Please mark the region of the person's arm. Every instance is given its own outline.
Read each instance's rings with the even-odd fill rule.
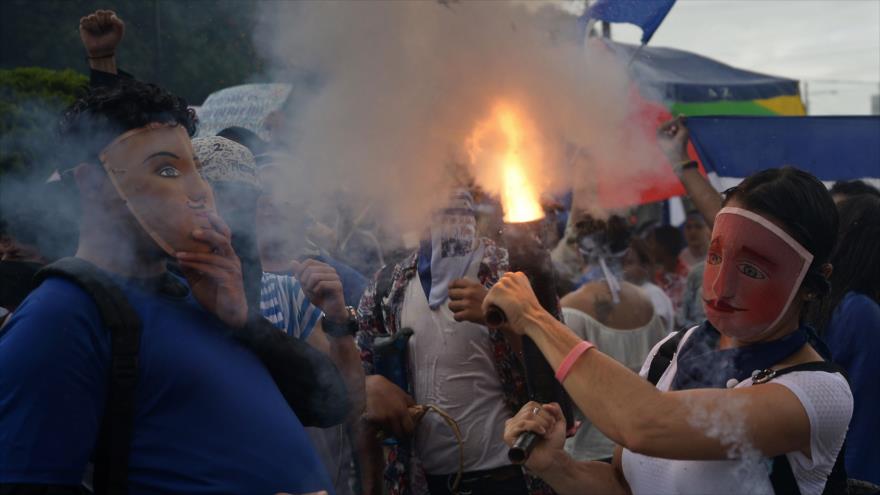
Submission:
[[[565,418],[557,403],[541,405],[535,402],[529,402],[512,418],[505,423],[504,441],[511,447],[522,432],[531,431],[539,435],[540,439],[533,449],[525,464],[527,470],[549,484],[558,495],[580,495],[586,493],[599,493],[613,495],[622,495],[629,494],[629,487],[623,477],[620,465],[620,447],[616,449],[613,464],[595,461],[582,462],[574,460],[563,450],[565,439]]]
[[[700,172],[697,166],[690,164],[691,159],[687,152],[689,137],[688,131],[680,117],[660,125],[658,132],[658,141],[684,188],[697,209],[704,218],[710,228],[714,225],[715,217],[722,206],[722,196]]]
[[[340,277],[333,267],[320,261],[311,259],[303,262],[293,262],[292,267],[296,278],[300,283],[308,300],[322,310],[326,319],[338,325],[357,325],[345,304],[343,287]],[[348,335],[330,336],[324,330],[323,319],[319,319],[307,339],[308,343],[328,356],[336,365],[343,374],[352,404],[352,413],[350,420],[359,419],[364,409],[364,371],[360,361],[360,354],[354,341],[354,332]]]
[[[99,10],[80,19],[79,29],[81,40],[85,49],[90,69],[90,81],[89,86],[93,88],[114,86],[124,79],[132,79],[131,75],[118,68],[116,52],[125,34],[125,24],[112,10]]]
[[[655,457],[701,460],[727,459],[750,447],[755,448],[768,457],[796,451],[810,455],[810,423],[804,407],[795,394],[783,385],[770,383],[759,386],[734,389],[703,389],[669,392],[662,392],[618,362],[592,348],[582,355],[574,364],[563,385],[582,412],[604,434],[616,443],[632,451]],[[526,277],[521,273],[508,273],[490,291],[484,302],[484,310],[493,304],[506,313],[509,330],[531,337],[554,369],[558,369],[565,357],[582,340],[540,307]]]
[[[61,493],[78,488],[95,445],[105,408],[110,364],[110,343],[108,331],[103,327],[97,307],[87,294],[72,283],[61,279],[49,278],[25,300],[12,316],[0,338],[0,433],[0,493]],[[45,491],[39,492],[40,487],[47,487]]]

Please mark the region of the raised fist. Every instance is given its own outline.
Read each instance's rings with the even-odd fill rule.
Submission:
[[[291,266],[294,276],[300,283],[306,296],[310,302],[322,310],[330,321],[338,323],[348,323],[349,315],[345,305],[343,287],[341,280],[334,268],[327,264],[313,259],[308,259],[302,262],[292,261]]]
[[[93,13],[80,19],[79,28],[80,36],[88,56],[94,59],[111,57],[115,54],[116,48],[123,38],[125,30],[125,23],[112,10],[98,10]]]
[[[682,116],[677,117],[662,124],[659,128],[657,133],[658,137],[658,144],[668,159],[673,165],[690,159],[687,150],[689,139],[689,133],[685,125]]]

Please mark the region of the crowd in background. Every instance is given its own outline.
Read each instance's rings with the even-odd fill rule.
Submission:
[[[652,484],[683,493],[725,482],[730,473],[704,468],[721,456],[711,447],[677,450],[652,430],[659,446],[647,445],[622,423],[629,413],[614,394],[631,391],[634,403],[648,392],[627,380],[647,372],[663,344],[680,334],[695,341],[707,327],[705,283],[721,263],[718,224],[733,207],[763,215],[810,253],[807,266],[785,307],[798,306],[792,320],[805,341],[769,365],[799,356],[806,362],[823,359],[843,367],[847,380],[827,383],[838,428],[808,409],[806,444],[762,443],[763,433],[748,437],[768,459],[787,456],[800,493],[824,493],[844,462],[849,479],[880,484],[878,364],[870,355],[880,347],[880,191],[861,181],[838,182],[829,191],[813,177],[789,167],[759,174],[728,194],[717,193],[687,153],[688,132],[680,119],[659,128],[658,141],[688,193],[690,207],[682,227],[642,221],[629,210],[598,217],[547,197],[540,240],[550,253],[564,330],[621,366],[588,357],[572,372],[605,382],[563,378],[580,425],[559,443],[560,408],[531,403],[518,333],[534,336],[516,324],[513,301],[531,294],[509,273],[512,263],[503,244],[500,202],[467,182],[460,184],[414,246],[384,231],[367,206],[343,200],[320,213],[286,194],[289,160],[279,133],[267,141],[243,127],[228,127],[214,136],[193,138],[198,116],[181,99],[118,68],[115,54],[125,26],[111,11],[99,11],[81,19],[80,30],[91,68],[89,93],[63,114],[56,145],[62,154],[57,175],[33,188],[30,201],[78,209],[79,224],[56,226],[51,208],[4,210],[0,238],[2,308],[0,334],[0,493],[259,493],[518,494],[627,491],[650,494]],[[507,442],[526,429],[547,437],[527,468],[510,463]],[[707,378],[686,385],[674,371],[655,385],[663,391],[721,387]],[[487,327],[484,304],[489,293],[511,320],[509,328]],[[788,217],[776,203],[795,188],[809,201]],[[703,463],[672,482],[644,471],[688,469],[658,461]],[[687,443],[684,425],[662,423],[676,442]],[[540,348],[551,362],[562,360],[548,345]],[[790,377],[795,395],[809,387]],[[794,404],[815,404],[809,391]],[[666,414],[687,414],[653,401]],[[715,421],[736,422],[722,413]]]

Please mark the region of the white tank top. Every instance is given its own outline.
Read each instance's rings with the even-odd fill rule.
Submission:
[[[734,460],[691,461],[673,460],[646,456],[623,449],[622,466],[624,474],[633,494],[774,494],[769,478],[772,461],[762,456],[757,450],[746,447],[741,458]],[[773,383],[785,386],[797,396],[807,413],[811,427],[811,459],[799,452],[786,454],[802,495],[820,495],[845,437],[852,411],[853,403],[849,386],[844,377],[837,373],[814,371],[788,373],[772,380]],[[737,431],[724,431],[731,425],[694,414],[694,420],[705,422],[707,428],[714,428],[717,434],[741,436]],[[657,389],[668,391],[678,365],[675,358],[658,382]],[[652,349],[639,374],[646,378],[650,363],[665,339]],[[752,386],[752,381],[748,379],[735,385],[736,388]],[[682,341],[693,333],[692,328]]]
[[[458,422],[464,441],[464,471],[491,469],[509,464],[506,446],[503,441],[504,422],[512,416],[505,405],[502,386],[494,364],[493,353],[487,328],[473,323],[455,321],[446,302],[434,311],[430,309],[418,276],[414,276],[408,283],[404,297],[401,315],[401,328],[410,327],[415,332],[409,342],[410,365],[413,372],[413,389],[416,403],[437,405]],[[415,438],[416,453],[427,473],[433,475],[453,474],[459,470],[459,457],[458,444],[452,431],[439,415],[428,412],[417,428]],[[468,277],[476,279],[480,259],[468,271]]]

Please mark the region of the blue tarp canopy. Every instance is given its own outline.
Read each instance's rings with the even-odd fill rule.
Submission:
[[[677,49],[646,46],[639,50],[638,46],[603,40],[611,49],[620,55],[622,60],[629,60],[636,54],[630,69],[640,87],[666,101],[687,103],[692,102],[707,102],[723,100],[751,100],[772,98],[784,95],[795,95],[799,93],[798,81],[735,68],[710,58]]]
[[[880,178],[880,117],[866,116],[766,117],[718,116],[686,118],[686,122],[693,143],[705,167],[721,176],[744,177],[761,170],[786,165],[791,165],[809,172],[823,180],[832,181],[862,178]]]

